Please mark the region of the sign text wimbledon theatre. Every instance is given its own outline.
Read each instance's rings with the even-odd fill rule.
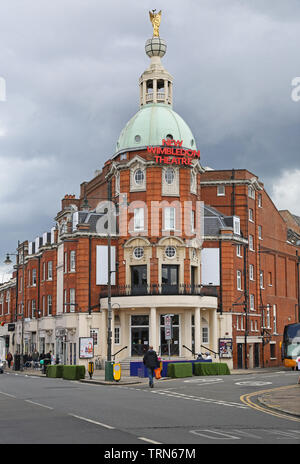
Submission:
[[[176,141],[172,139],[162,139],[162,146],[158,147],[154,147],[148,146],[147,149],[148,153],[154,154],[155,161],[159,164],[191,165],[194,158],[200,158],[200,151],[182,148],[183,141]]]

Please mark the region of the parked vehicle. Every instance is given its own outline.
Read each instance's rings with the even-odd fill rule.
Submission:
[[[0,360],[0,374],[3,374],[4,373],[5,361]]]

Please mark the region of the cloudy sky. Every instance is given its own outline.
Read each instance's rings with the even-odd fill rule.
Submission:
[[[138,78],[148,66],[149,60],[144,51],[145,41],[153,35],[148,11],[155,8],[164,10],[159,34],[167,41],[168,51],[163,60],[164,66],[174,77],[174,109],[184,118],[191,128],[201,151],[202,165],[218,169],[245,168],[259,176],[277,207],[300,215],[300,103],[292,100],[292,80],[300,74],[299,50],[300,36],[300,0],[165,0],[158,3],[146,0],[114,0],[107,2],[96,0],[0,0],[0,82],[6,81],[6,101],[0,101],[0,263],[4,260],[6,251],[14,252],[18,240],[32,240],[55,225],[53,219],[60,208],[60,200],[67,193],[79,195],[79,184],[92,178],[96,170],[114,153],[117,139],[124,125],[139,109]],[[0,264],[0,282],[7,269]]]

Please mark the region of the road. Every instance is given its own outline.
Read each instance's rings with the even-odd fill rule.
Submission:
[[[150,389],[144,384],[125,386],[116,386],[96,385],[70,381],[29,376],[12,372],[0,376],[0,429],[1,443],[6,444],[18,443],[85,444],[124,444],[128,445],[145,444],[152,445],[167,444],[177,447],[181,444],[192,446],[202,444],[300,444],[300,419],[286,414],[276,413],[261,406],[256,410],[256,395],[248,396],[252,393],[280,387],[283,395],[286,388],[297,383],[298,373],[289,371],[279,371],[267,373],[165,380],[156,382],[155,389]]]

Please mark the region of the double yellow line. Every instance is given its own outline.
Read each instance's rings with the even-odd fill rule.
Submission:
[[[292,386],[288,386],[271,389],[254,392],[249,394],[241,395],[240,400],[245,404],[256,410],[272,415],[276,417],[282,418],[297,422],[300,422],[300,418],[295,417],[291,415],[285,414],[279,411],[271,410],[259,405],[255,403],[251,400],[252,397],[271,392],[293,388],[295,387],[293,384]]]

